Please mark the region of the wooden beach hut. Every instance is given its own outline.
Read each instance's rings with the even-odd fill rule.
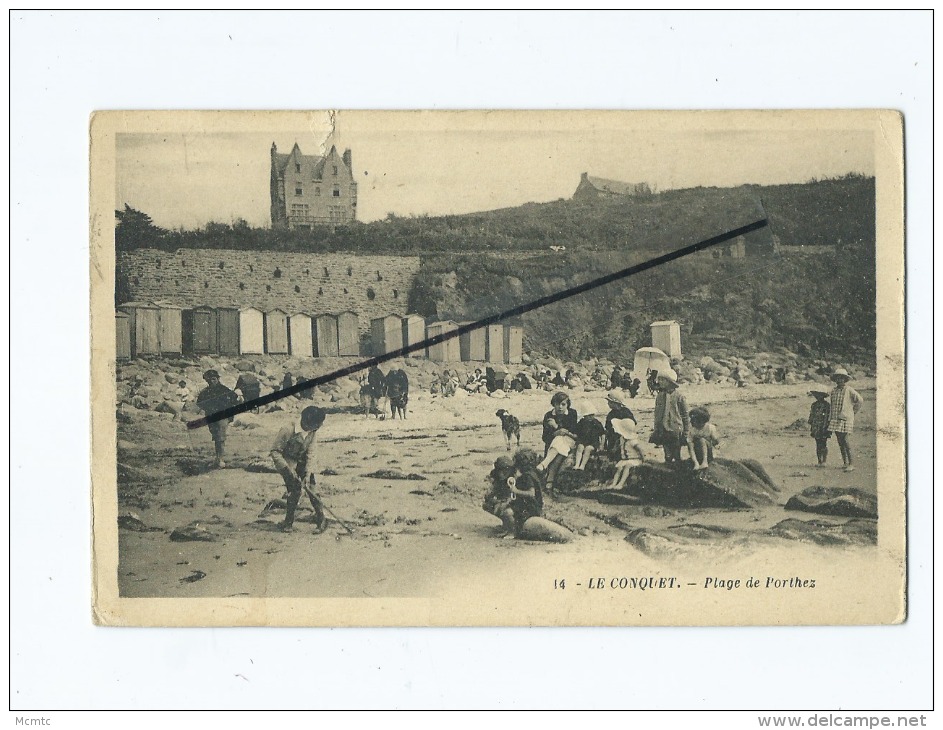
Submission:
[[[350,311],[345,311],[337,314],[338,344],[338,356],[360,356],[360,344],[359,317],[357,313]]]
[[[511,324],[504,327],[504,348],[505,362],[509,364],[520,364],[522,361],[523,349],[523,328],[521,325]]]
[[[217,353],[218,342],[217,337],[217,318],[216,311],[209,307],[203,306],[183,311],[183,323],[182,344],[184,352],[188,354],[213,354]]]
[[[217,316],[217,341],[218,353],[222,355],[237,355],[240,351],[240,311],[235,308],[219,308],[216,310]]]
[[[251,307],[239,309],[239,354],[262,354],[264,350],[264,315],[262,311]]]
[[[297,313],[289,316],[289,350],[292,355],[308,357],[312,357],[314,353],[313,346],[313,333],[312,318],[308,315],[304,313]]]
[[[338,328],[337,317],[332,314],[321,314],[313,318],[313,332],[314,338],[313,349],[315,357],[336,357],[338,354]]]
[[[265,331],[266,345],[265,349],[268,354],[288,354],[288,320],[287,313],[280,309],[275,309],[265,313]]]
[[[461,355],[459,337],[454,337],[450,339],[433,345],[428,347],[428,355],[429,359],[442,362],[461,361]],[[427,327],[427,338],[454,331],[459,327],[454,321],[447,320],[430,323]]]
[[[116,360],[121,361],[129,360],[132,356],[131,339],[131,316],[127,313],[116,309],[115,317],[116,335]]]
[[[486,333],[484,328],[480,328],[463,334],[459,336],[460,356],[462,361],[484,361],[486,358]],[[471,324],[468,322],[464,322],[460,324]]]
[[[414,345],[422,341],[425,337],[425,319],[421,316],[413,314],[402,317],[402,337],[404,346]],[[425,357],[425,349],[419,349],[407,355],[410,357]]]
[[[371,320],[371,341],[374,355],[382,355],[401,349],[403,345],[403,333],[402,320],[399,316],[389,315],[384,317],[375,318]]]
[[[129,315],[130,319],[131,347],[131,357],[135,358],[144,355],[154,355],[160,353],[159,322],[159,311],[156,305],[150,302],[130,302],[120,306],[119,309]]]
[[[161,354],[179,355],[183,352],[182,337],[183,326],[182,322],[183,308],[167,302],[156,302],[155,305],[158,309],[158,330],[159,350]]]
[[[680,358],[682,354],[681,346],[680,327],[679,323],[675,321],[656,321],[650,325],[652,337],[652,347],[656,348],[662,351],[670,358]]]
[[[493,324],[485,327],[486,339],[486,360],[491,363],[505,363],[505,358],[504,347],[505,343],[504,326],[500,324]]]

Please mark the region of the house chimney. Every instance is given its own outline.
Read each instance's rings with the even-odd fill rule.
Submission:
[[[277,152],[277,148],[275,142],[273,141],[271,148],[271,157],[274,158]]]
[[[348,148],[344,150],[342,157],[344,163],[347,167],[353,176],[352,161],[352,156],[351,149]]]
[[[581,181],[587,181],[588,179],[588,174],[587,172],[583,172],[582,174],[581,172]]]

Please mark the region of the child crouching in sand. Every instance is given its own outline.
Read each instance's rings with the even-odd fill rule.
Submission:
[[[502,537],[506,539],[520,537],[525,521],[531,517],[541,515],[543,502],[540,479],[536,473],[535,466],[540,457],[530,449],[521,449],[515,455],[513,460],[508,457],[500,457],[495,461],[493,471],[488,475],[492,485],[491,490],[485,498],[483,506],[486,511],[499,517],[502,521],[504,529]]]
[[[645,461],[644,453],[638,439],[635,418],[626,418],[624,419],[615,419],[611,422],[613,429],[620,439],[619,450],[620,459],[616,464],[616,468],[610,488],[615,489],[620,489],[626,485],[632,469]]]

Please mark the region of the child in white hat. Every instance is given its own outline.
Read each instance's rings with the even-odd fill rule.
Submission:
[[[830,398],[830,415],[828,429],[834,432],[838,441],[844,464],[844,471],[849,472],[853,471],[852,454],[849,442],[849,437],[853,430],[855,414],[860,410],[863,399],[855,390],[848,386],[850,376],[845,368],[837,367],[830,377],[836,383],[836,387],[832,390]]]
[[[616,464],[616,468],[610,488],[621,489],[627,482],[632,468],[639,465],[645,461],[644,453],[638,439],[635,420],[631,418],[617,419],[612,421],[613,429],[620,438],[620,459]]]
[[[827,389],[817,385],[808,391],[815,399],[811,406],[808,421],[810,428],[810,434],[816,443],[817,467],[825,468],[828,455],[828,441],[831,435],[829,428],[830,414],[830,406],[827,400],[829,393]]]

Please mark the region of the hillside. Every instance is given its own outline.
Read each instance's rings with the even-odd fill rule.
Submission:
[[[565,200],[473,214],[434,217],[398,218],[329,231],[280,231],[214,224],[198,231],[162,232],[134,210],[121,211],[115,240],[119,251],[145,246],[167,250],[182,248],[402,254],[421,254],[423,263],[409,294],[409,310],[429,316],[473,320],[566,288],[767,216],[771,225],[748,236],[746,259],[718,258],[702,253],[529,314],[525,319],[525,347],[570,359],[596,355],[626,357],[637,347],[650,344],[648,324],[655,319],[681,320],[685,341],[709,354],[714,345],[750,350],[784,347],[820,357],[835,355],[872,360],[875,346],[875,179],[852,176],[801,184],[729,189],[703,188],[670,191],[638,198],[593,202]],[[773,235],[782,247],[809,245],[829,247],[821,255],[774,255]],[[549,246],[566,246],[566,252],[551,254]]]
[[[354,251],[359,253],[408,254],[431,252],[525,251],[546,250],[551,244],[590,250],[648,250],[671,249],[767,216],[782,245],[852,243],[873,243],[874,179],[851,175],[839,179],[787,185],[671,190],[649,196],[594,202],[564,200],[463,215],[404,217],[390,215],[384,221],[311,231],[285,231],[251,227],[240,221],[232,225],[215,223],[194,231],[164,231],[136,220],[117,227],[116,244],[119,250],[142,248],[220,248],[248,250],[319,251]],[[769,232],[756,232],[754,242],[769,245]]]

